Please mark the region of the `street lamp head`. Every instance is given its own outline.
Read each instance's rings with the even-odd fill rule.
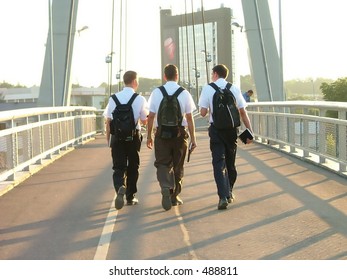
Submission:
[[[236,27],[241,29],[240,30],[242,33],[243,28],[244,27],[237,22],[232,22],[231,25]]]
[[[87,26],[83,26],[83,27],[77,30],[79,37],[80,35],[80,33],[85,30],[90,28]]]

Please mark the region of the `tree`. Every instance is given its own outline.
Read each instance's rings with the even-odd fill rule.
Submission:
[[[1,83],[0,84],[0,88],[26,88],[26,86],[21,85],[18,83],[17,85],[13,85],[4,81]]]
[[[140,76],[139,81],[139,85],[138,92],[150,92],[155,88],[161,85],[162,82],[161,79],[157,79],[141,78]]]
[[[326,101],[330,101],[347,102],[347,78],[341,78],[336,81],[330,84],[326,83],[322,83],[321,87],[320,87],[323,93],[324,100]],[[326,112],[327,117],[338,118],[338,112],[334,111],[327,111],[327,114]]]
[[[326,83],[325,82],[321,84],[320,89],[322,90],[324,99],[326,101],[330,101],[347,102],[347,77],[345,78],[340,78],[336,81],[330,84]]]
[[[244,76],[241,76],[240,78],[241,88],[243,92],[248,91],[250,89],[251,89],[255,90],[254,86],[254,82],[252,76],[248,75]]]

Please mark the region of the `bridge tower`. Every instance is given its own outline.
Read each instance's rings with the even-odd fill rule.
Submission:
[[[276,45],[274,34],[273,26],[270,13],[268,1],[266,0],[242,0],[242,5],[244,14],[245,26],[245,30],[249,47],[251,67],[252,75],[256,85],[258,100],[261,101],[285,101],[283,89],[282,68],[281,70],[279,55]]]
[[[49,0],[49,19],[50,19],[48,35],[46,44],[46,48],[38,102],[38,106],[42,107],[51,106],[66,106],[70,104],[71,86],[70,87],[71,66],[75,33],[76,31],[76,23],[78,4],[78,0]]]

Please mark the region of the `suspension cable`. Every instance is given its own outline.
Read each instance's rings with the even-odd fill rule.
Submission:
[[[188,27],[188,23],[187,6],[187,0],[185,0],[185,24],[186,36],[186,40],[187,58],[187,65],[188,73],[187,71],[188,79],[188,87],[190,91],[191,85],[190,66],[190,61],[189,48],[189,44]]]
[[[198,80],[198,70],[197,66],[196,51],[195,28],[194,12],[193,5],[193,1],[195,0],[191,0],[192,16],[192,21],[193,35],[193,39],[194,57],[195,73],[196,91],[196,99],[198,103],[199,97],[199,92],[198,94],[199,89]]]
[[[123,21],[122,17],[123,13],[122,8],[123,10],[122,5],[123,1],[121,0],[120,1],[120,37],[119,48],[120,46],[119,53],[119,70],[118,75],[119,73],[118,87],[118,91],[120,91],[122,82],[121,75],[121,71],[122,71],[121,67],[122,57],[122,19]]]
[[[109,94],[111,97],[112,91],[112,76],[113,56],[114,52],[113,47],[114,25],[114,0],[112,2],[112,16],[111,23],[112,21],[111,32],[111,48],[110,55],[111,59],[109,69]]]
[[[184,36],[183,32],[184,28],[184,18],[182,14],[181,17],[181,32],[179,32],[180,36],[179,40],[180,42],[180,48],[179,48],[181,53],[179,54],[180,62],[182,62],[182,67],[181,76],[182,78],[180,79],[184,84],[185,80],[185,70],[186,72],[185,66],[184,49]],[[181,57],[182,54],[182,59]]]
[[[124,31],[125,36],[124,43],[125,41],[124,50],[125,48],[124,61],[124,70],[128,69],[127,68],[127,39],[128,38],[127,33],[128,35],[127,31],[128,25],[127,19],[128,21],[127,14],[127,10],[128,6],[127,3],[129,2],[125,1],[125,14],[124,12],[125,21],[124,19],[125,25],[125,33]]]
[[[206,73],[207,85],[209,82],[209,77],[208,60],[208,55],[206,43],[206,39],[205,24],[204,9],[203,0],[201,0],[201,4],[202,18],[203,32],[204,40],[204,44],[205,62],[205,67]]]

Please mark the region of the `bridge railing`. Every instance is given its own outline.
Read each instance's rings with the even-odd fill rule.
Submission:
[[[256,140],[260,143],[265,144],[335,171],[341,175],[347,175],[347,139],[347,103],[339,102],[301,102],[269,102],[249,103],[247,110],[251,120]],[[71,146],[77,145],[92,137],[98,132],[105,132],[104,119],[102,115],[102,110],[97,110],[92,107],[52,107],[47,108],[35,108],[0,112],[0,181],[13,180],[16,172],[28,169],[30,165],[39,163],[43,160]],[[195,115],[197,127],[203,129],[209,125],[206,118],[202,119],[197,112]],[[337,118],[328,117],[328,112],[337,114]]]
[[[256,140],[262,143],[300,157],[302,159],[311,161],[323,167],[326,167],[335,171],[341,175],[347,175],[347,153],[346,149],[347,145],[347,103],[343,102],[293,101],[285,102],[270,102],[248,103],[247,111],[251,120]],[[328,117],[332,115],[337,117]]]
[[[0,112],[0,181],[14,180],[16,172],[28,170],[30,165],[37,164],[63,150],[81,143],[96,134],[96,109],[92,107],[74,107],[59,107],[37,108],[14,110]]]

